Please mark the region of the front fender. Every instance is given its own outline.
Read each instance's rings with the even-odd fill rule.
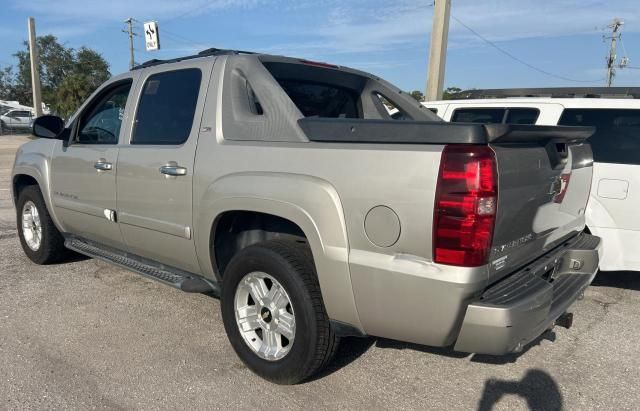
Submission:
[[[195,225],[194,230],[197,255],[203,273],[210,278],[215,278],[214,270],[210,250],[211,229],[218,216],[227,211],[252,211],[270,214],[287,219],[298,225],[306,236],[313,254],[325,307],[330,318],[350,324],[362,330],[356,309],[348,263],[348,241],[343,210],[339,197],[334,187],[326,181],[311,176],[283,173],[237,173],[220,178],[208,187],[194,205]]]
[[[12,174],[12,191],[14,205],[17,205],[17,194],[13,185],[19,175],[25,175],[31,177],[36,180],[42,194],[49,213],[58,230],[64,231],[59,219],[57,217],[53,207],[51,187],[51,155],[55,145],[59,141],[44,139],[38,139],[26,143],[21,146],[16,153]]]

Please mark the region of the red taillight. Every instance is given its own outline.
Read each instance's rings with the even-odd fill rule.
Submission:
[[[433,243],[433,256],[436,263],[470,267],[486,264],[490,253],[497,208],[497,175],[495,155],[492,149],[487,146],[465,145],[450,145],[445,147],[442,155],[438,179],[434,212]]]

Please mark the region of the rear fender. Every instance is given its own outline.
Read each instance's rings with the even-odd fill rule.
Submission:
[[[199,199],[195,200],[194,205],[196,249],[202,272],[209,278],[216,278],[210,251],[211,243],[211,230],[217,218],[227,211],[252,211],[270,214],[289,220],[298,225],[304,233],[309,243],[314,259],[324,302],[330,318],[352,325],[362,331],[355,305],[348,262],[348,242],[343,209],[338,195],[334,187],[324,180],[309,176],[284,173],[238,173],[223,177],[210,185]]]

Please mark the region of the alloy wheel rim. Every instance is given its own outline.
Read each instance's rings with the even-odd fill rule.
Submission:
[[[276,361],[283,358],[289,353],[294,342],[296,329],[295,316],[289,295],[284,288],[275,278],[263,272],[251,272],[243,277],[236,289],[234,301],[235,318],[239,330],[245,342],[253,352],[261,358],[270,361]]]
[[[31,201],[27,201],[24,205],[22,211],[22,229],[24,238],[27,245],[31,250],[36,251],[40,248],[42,240],[42,226],[38,210],[34,203]]]

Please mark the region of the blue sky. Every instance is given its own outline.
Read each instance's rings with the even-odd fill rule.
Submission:
[[[231,48],[269,52],[331,62],[373,72],[407,90],[424,89],[432,12],[432,0],[405,1],[351,0],[270,0],[107,0],[0,0],[3,12],[0,16],[0,67],[16,63],[12,55],[27,37],[27,16],[35,16],[38,35],[53,34],[69,47],[89,46],[99,52],[109,61],[113,74],[128,70],[128,39],[122,31],[124,19],[130,16],[140,21],[157,20],[160,27],[162,51],[145,53],[142,35],[136,38],[136,61],[141,62],[154,58],[168,58],[193,53],[209,47]],[[471,33],[455,20],[451,21],[445,85],[468,88],[574,86],[604,85],[605,59],[609,44],[602,41],[605,26],[616,16],[624,19],[623,44],[632,66],[640,67],[640,8],[637,0],[588,0],[576,1],[554,0],[452,0],[452,15],[515,56],[546,71],[568,78],[591,82],[573,82],[552,77],[530,69],[502,54]],[[640,69],[619,69],[614,86],[640,86]]]

